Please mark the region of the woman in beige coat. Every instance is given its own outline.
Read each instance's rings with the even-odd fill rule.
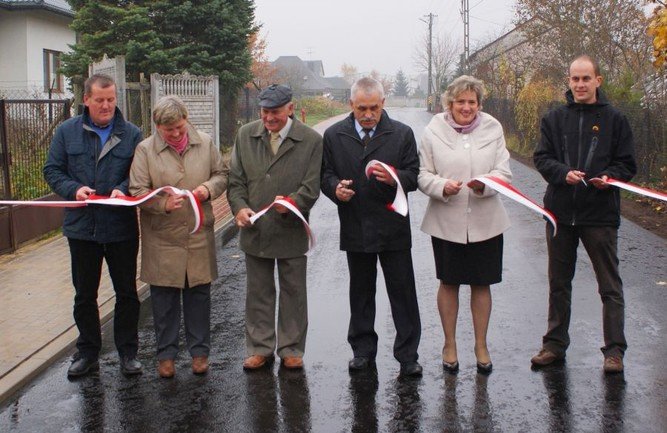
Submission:
[[[501,281],[503,241],[502,233],[509,227],[509,220],[498,194],[474,178],[480,176],[493,175],[510,183],[509,153],[506,148],[502,126],[491,116],[480,111],[484,93],[483,82],[465,74],[453,81],[441,97],[445,112],[434,116],[424,131],[420,148],[420,160],[419,189],[430,197],[421,228],[432,237],[437,276],[440,281],[437,302],[445,337],[442,357],[444,370],[454,373],[459,369],[456,341],[456,327],[459,303],[458,299],[459,287],[463,283],[471,286],[471,306],[475,339],[475,352],[478,372],[488,374],[493,370],[486,340],[492,302],[490,285]]]
[[[188,121],[188,112],[183,102],[175,96],[166,96],[159,100],[152,113],[157,133],[142,141],[136,149],[130,173],[130,191],[132,195],[143,195],[163,186],[171,186],[191,191],[201,202],[203,213],[202,227],[196,232],[190,235],[195,223],[194,213],[189,201],[184,195],[162,194],[140,206],[142,251],[141,280],[150,284],[152,306],[157,344],[158,372],[161,377],[173,377],[175,370],[174,360],[177,354],[182,299],[186,341],[192,360],[192,369],[195,374],[207,373],[210,347],[210,285],[217,276],[214,230],[214,218],[210,201],[226,191],[229,170],[224,167],[220,153],[210,136],[195,129]]]

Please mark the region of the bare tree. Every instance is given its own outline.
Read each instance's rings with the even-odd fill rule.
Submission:
[[[385,96],[391,93],[393,89],[394,83],[393,78],[385,75],[380,74],[377,70],[373,69],[369,74],[369,76],[375,79],[381,83],[384,89]]]
[[[546,59],[541,72],[554,81],[561,80],[571,59],[580,54],[589,54],[599,61],[609,79],[613,81],[629,73],[637,80],[646,75],[650,53],[650,45],[647,40],[646,29],[646,19],[640,5],[636,0],[602,0],[594,2],[586,0],[553,0],[546,2],[542,0],[516,0],[517,23],[530,21],[530,25],[525,26],[525,32],[535,52],[545,55]]]
[[[274,82],[276,78],[277,70],[270,62],[266,53],[267,43],[267,37],[259,35],[259,26],[248,38],[248,49],[251,54],[252,59],[251,70],[253,76],[252,81],[247,85],[252,85],[258,90],[260,90]]]
[[[354,66],[350,64],[344,63],[343,63],[341,67],[341,73],[344,79],[351,85],[352,85],[359,75],[358,69]]]
[[[454,42],[448,34],[434,32],[435,35],[432,42],[432,51],[431,55],[432,67],[432,87],[436,95],[442,92],[445,88],[449,78],[454,71],[454,67],[458,59],[461,48],[459,42]],[[429,43],[429,35],[427,30],[413,53],[413,60],[414,64],[420,71],[427,72],[429,55],[428,51]]]

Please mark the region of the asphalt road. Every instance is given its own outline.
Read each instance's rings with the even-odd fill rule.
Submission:
[[[125,379],[120,372],[109,331],[106,335],[100,373],[74,382],[65,378],[69,358],[55,364],[0,410],[0,432],[410,432],[469,431],[530,432],[667,432],[667,368],[661,363],[667,359],[667,283],[667,242],[625,220],[620,228],[619,253],[626,296],[626,334],[629,344],[624,375],[605,377],[602,371],[601,305],[589,259],[582,248],[574,284],[571,344],[566,364],[532,372],[529,359],[539,348],[546,325],[547,293],[544,223],[536,213],[504,200],[514,225],[505,235],[504,281],[492,288],[494,302],[488,341],[495,369],[489,377],[476,374],[468,290],[462,287],[458,337],[461,370],[457,376],[443,373],[440,360],[443,337],[435,300],[437,286],[429,237],[418,229],[427,202],[424,194],[410,193],[414,260],[422,322],[420,361],[425,371],[422,379],[399,379],[399,366],[392,356],[394,329],[388,302],[380,276],[376,328],[380,337],[376,371],[350,377],[346,364],[352,353],[346,341],[348,316],[346,255],[338,250],[338,221],[334,205],[323,195],[311,214],[312,227],[317,237],[317,246],[309,258],[309,329],[304,372],[285,371],[276,365],[270,370],[245,373],[241,366],[244,355],[243,330],[245,288],[244,261],[235,238],[218,253],[220,277],[213,287],[211,372],[202,378],[191,374],[188,354],[182,351],[174,380],[159,379],[155,370],[154,341],[149,301],[142,306],[139,359],[146,365],[143,376]],[[540,202],[546,184],[535,171],[513,161],[514,185]],[[416,109],[392,109],[389,114],[413,127],[418,139],[430,116]]]

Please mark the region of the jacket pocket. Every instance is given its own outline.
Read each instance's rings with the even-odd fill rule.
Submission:
[[[86,171],[86,166],[92,162],[94,167],[94,161],[91,161],[93,157],[91,153],[86,151],[86,147],[81,140],[70,140],[66,142],[65,150],[67,155],[68,171],[75,177],[81,181],[85,180],[81,177]]]

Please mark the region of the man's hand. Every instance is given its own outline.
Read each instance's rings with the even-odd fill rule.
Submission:
[[[89,198],[90,195],[95,193],[95,190],[87,186],[83,186],[76,191],[75,199],[78,201],[83,201]]]
[[[125,197],[125,195],[122,191],[118,189],[114,189],[111,193],[110,198]]]
[[[396,182],[389,172],[388,172],[386,168],[380,164],[376,164],[372,166],[372,173],[376,178],[380,182],[384,183],[390,186],[395,186]]]
[[[339,201],[346,202],[350,201],[356,192],[349,187],[352,185],[353,180],[340,180],[336,187],[335,193],[336,197]]]
[[[462,187],[462,181],[459,181],[447,180],[443,189],[443,195],[444,197],[458,194]]]
[[[606,182],[608,182],[608,178],[607,174],[602,176],[589,179],[589,182],[595,186],[596,188],[604,190],[605,189],[609,188],[610,184]]]
[[[481,182],[478,180],[473,179],[466,184],[467,187],[473,190],[473,192],[477,195],[482,195],[485,187],[485,184]]]
[[[237,226],[241,228],[246,228],[252,226],[250,218],[256,213],[249,208],[241,208],[237,213],[235,217],[235,221]]]
[[[274,208],[278,213],[283,214],[287,213],[288,211],[288,209],[284,206],[280,204],[276,204],[274,207]],[[274,200],[274,201],[277,200],[284,199],[284,196],[276,196]]]
[[[566,178],[566,180],[565,178],[567,184],[571,185],[575,185],[580,182],[583,182],[585,186],[586,183],[584,179],[585,173],[577,170],[572,170],[567,173]]]
[[[193,195],[201,202],[203,202],[209,199],[210,197],[210,193],[207,187],[203,185],[200,185],[192,191]]]

